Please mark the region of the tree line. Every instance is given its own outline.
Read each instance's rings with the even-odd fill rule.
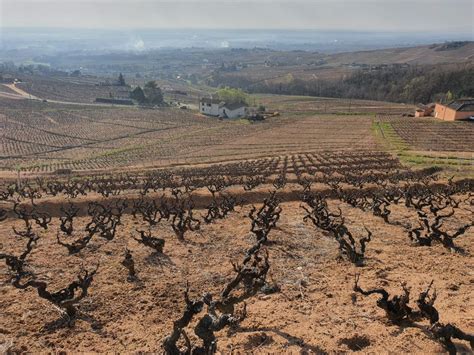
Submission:
[[[390,67],[372,71],[362,70],[357,71],[348,78],[340,80],[327,80],[292,78],[284,82],[254,81],[250,78],[240,77],[232,77],[216,74],[212,78],[210,84],[215,85],[225,85],[241,88],[251,93],[263,93],[344,98],[361,99],[396,102],[413,104],[447,100],[453,98],[474,97],[474,63],[445,66],[436,65],[428,66]]]

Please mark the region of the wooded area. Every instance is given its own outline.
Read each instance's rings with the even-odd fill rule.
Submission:
[[[408,103],[430,102],[436,100],[445,100],[448,92],[452,93],[451,97],[457,98],[474,96],[474,65],[470,64],[444,66],[394,66],[377,70],[358,70],[351,76],[342,80],[321,80],[313,79],[309,80],[294,78],[286,82],[268,81],[253,82],[249,78],[214,75],[213,80],[213,85],[225,85],[239,87],[249,92],[256,93],[263,93],[316,96],[342,98],[364,99]]]

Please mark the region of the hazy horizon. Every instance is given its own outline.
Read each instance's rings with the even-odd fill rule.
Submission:
[[[425,45],[444,42],[474,40],[473,2],[469,0],[279,0],[174,0],[0,0],[0,55],[1,60],[27,61],[42,55],[54,56],[58,53],[80,51],[99,53],[114,51],[144,51],[162,48],[252,48],[257,47],[281,50],[302,50],[332,53]]]
[[[281,0],[277,1],[265,0],[224,0],[219,1],[183,0],[168,1],[130,0],[0,0],[1,28],[89,29],[118,30],[174,29],[277,30],[302,30],[343,31],[417,33],[448,33],[474,36],[474,3],[470,0],[365,0],[361,1],[347,0],[343,1],[335,0]]]
[[[347,33],[349,32],[357,34],[398,34],[435,35],[445,34],[452,37],[458,36],[462,36],[468,40],[474,41],[474,34],[469,31],[465,32],[459,31],[446,32],[433,29],[429,31],[425,31],[421,32],[417,30],[365,30],[348,29],[312,28],[267,28],[240,28],[224,27],[220,28],[192,27],[181,27],[177,28],[171,27],[162,27],[158,28],[150,27],[111,27],[107,28],[93,27],[70,27],[26,26],[0,26],[0,33],[3,31],[32,31],[30,30],[58,31],[62,30],[69,31],[80,31],[91,32],[95,31],[112,32],[154,31],[166,31],[183,32],[196,30],[199,31],[213,31],[217,30],[239,32],[276,32],[280,31],[285,32],[310,32],[314,33],[318,32],[323,33],[327,32],[336,33]]]
[[[163,48],[205,48],[209,49],[228,48],[264,48],[280,50],[302,50],[332,53],[389,48],[406,47],[461,40],[471,40],[470,36],[450,33],[407,33],[399,32],[324,30],[250,29],[206,29],[93,29],[21,28],[3,28],[0,32],[0,59],[7,60],[20,58],[25,59],[44,54],[49,55],[56,53],[83,51],[91,53],[101,53],[113,51],[144,51]]]

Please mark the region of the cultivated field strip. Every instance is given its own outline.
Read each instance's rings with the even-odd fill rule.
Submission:
[[[303,151],[320,151],[329,150],[336,151],[359,150],[369,150],[376,149],[377,145],[370,132],[371,119],[363,116],[346,117],[314,116],[315,117],[295,118],[282,120],[284,123],[263,132],[259,131],[245,136],[238,136],[231,140],[202,149],[190,154],[195,158],[205,157],[211,159],[216,158],[221,160],[227,156],[229,159],[238,159],[287,154]]]
[[[222,121],[175,109],[143,110],[132,108],[115,108],[65,107],[49,104],[42,105],[34,104],[28,109],[21,109],[9,101],[2,123],[4,134],[0,148],[1,169],[10,170],[19,166],[25,171],[38,172],[53,172],[58,169],[85,170],[103,170],[121,168],[145,168],[229,162],[280,156],[293,156],[302,152],[315,153],[329,151],[339,155],[354,151],[374,152],[381,149],[373,135],[373,117],[366,115],[311,114],[301,115],[291,113],[253,124],[243,121]],[[383,122],[389,122],[397,134],[415,148],[472,151],[471,138],[474,134],[472,126],[467,123],[450,123],[398,118],[393,115],[378,115]]]
[[[9,162],[15,163],[33,160],[39,164],[43,158],[50,158],[70,160],[80,160],[77,155],[86,152],[85,157],[96,154],[102,154],[105,150],[119,148],[132,149],[135,145],[150,141],[156,142],[174,135],[180,135],[187,131],[192,130],[197,126],[206,126],[206,122],[193,120],[193,115],[176,110],[154,111],[124,110],[109,110],[91,109],[61,110],[48,105],[43,109],[22,110],[15,107],[7,111],[2,122],[4,138],[2,141],[0,153],[2,158],[8,166]]]
[[[19,88],[33,95],[44,99],[68,102],[90,103],[94,102],[97,97],[107,98],[111,94],[115,97],[128,97],[129,91],[129,87],[109,86],[98,86],[99,80],[95,78],[80,78],[64,80],[59,77],[44,77],[38,76],[32,77],[24,75],[24,82],[17,84]]]
[[[381,101],[360,100],[342,99],[317,97],[313,97],[270,95],[261,95],[260,100],[263,104],[285,113],[304,114],[312,113],[325,114],[337,114],[350,115],[360,113],[370,115],[385,113],[400,116],[405,113],[411,113],[414,108],[403,104],[380,102]]]
[[[4,133],[0,154],[3,170],[21,166],[23,170],[35,172],[52,172],[58,169],[87,170],[127,167],[140,168],[181,164],[211,163],[294,154],[300,152],[367,150],[378,149],[370,132],[371,118],[364,116],[346,116],[320,115],[304,117],[292,116],[278,117],[254,125],[241,121],[222,121],[175,109],[143,110],[132,108],[113,108],[65,107],[49,104],[42,105],[32,104],[30,109],[20,109],[12,104],[5,110]]]
[[[414,148],[423,150],[463,152],[474,152],[474,123],[464,121],[454,122],[448,122],[437,120],[433,118],[391,118],[387,117],[381,119],[385,122],[390,123],[396,133],[408,144]]]

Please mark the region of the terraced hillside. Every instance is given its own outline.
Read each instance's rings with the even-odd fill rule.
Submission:
[[[35,96],[49,100],[84,103],[93,103],[97,97],[101,97],[106,98],[110,96],[121,98],[128,98],[130,89],[125,86],[99,86],[100,80],[96,78],[88,77],[75,78],[56,76],[46,77],[48,76],[22,76],[23,83],[17,83],[17,87]]]
[[[414,112],[414,106],[396,103],[385,102],[369,100],[361,100],[334,98],[303,96],[269,95],[256,95],[259,102],[272,109],[289,113],[302,114],[312,113],[325,114],[330,114],[353,115],[355,114],[378,115],[402,116],[400,115]]]
[[[5,108],[2,121],[4,134],[0,151],[3,170],[9,170],[21,167],[26,171],[49,172],[59,169],[85,170],[124,167],[145,167],[181,164],[190,164],[240,160],[308,152],[360,150],[377,150],[377,145],[370,132],[372,118],[366,115],[346,116],[316,114],[300,115],[290,112],[263,122],[252,124],[247,121],[221,121],[182,110],[174,109],[146,110],[134,108],[93,107],[73,106],[34,102],[28,102],[29,107],[25,110],[25,102],[3,101]]]
[[[392,125],[397,134],[412,146],[420,149],[442,151],[459,151],[474,152],[474,147],[473,143],[474,137],[474,124],[471,122],[446,122],[433,119],[428,118],[407,121],[403,119],[399,119],[392,122]]]
[[[4,99],[0,102],[4,108],[0,121],[3,134],[0,149],[0,164],[3,171],[20,169],[31,172],[53,172],[59,169],[67,169],[81,171],[126,168],[140,169],[166,166],[204,164],[289,156],[305,153],[361,151],[371,152],[385,149],[377,138],[377,131],[381,129],[397,150],[407,151],[460,152],[466,154],[473,151],[472,142],[474,127],[470,122],[444,122],[428,119],[401,118],[401,112],[411,109],[404,105],[366,101],[278,96],[258,96],[259,101],[281,112],[280,116],[256,123],[245,121],[224,121],[196,114],[191,111],[171,108],[148,110],[135,108],[99,107]],[[383,127],[374,128],[374,122],[381,122]]]
[[[474,152],[473,140],[474,138],[474,122],[466,121],[449,122],[439,120],[432,118],[407,118],[384,116],[379,115],[376,120],[382,122],[400,138],[405,145],[406,148],[429,151],[448,152]]]

